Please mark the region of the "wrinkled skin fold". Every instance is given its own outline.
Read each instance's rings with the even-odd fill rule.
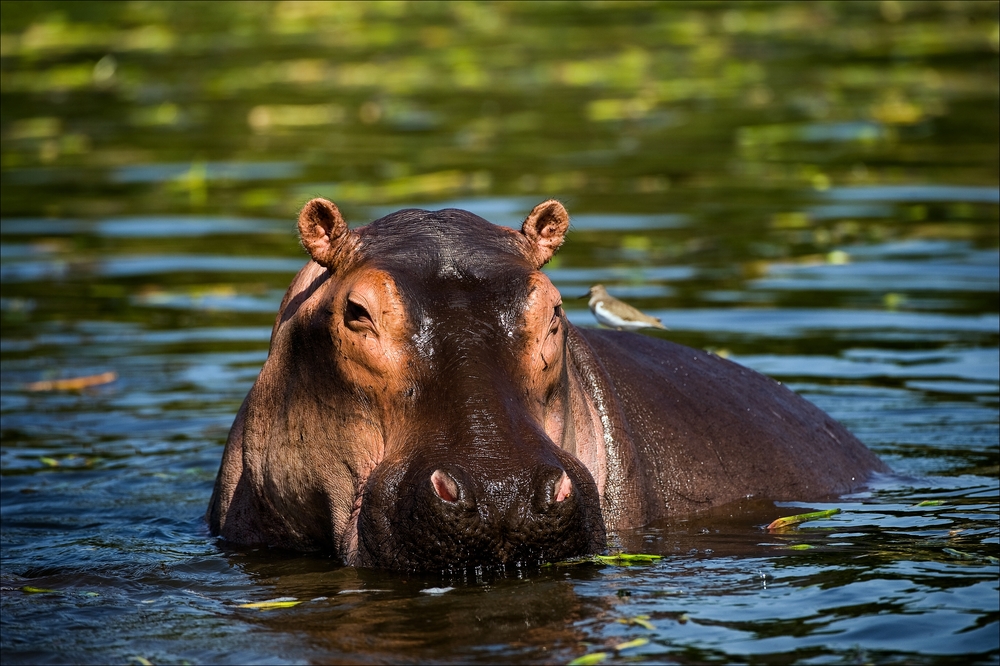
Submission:
[[[814,499],[852,491],[886,466],[845,429],[815,406],[767,377],[710,354],[639,334],[574,328],[566,319],[558,291],[540,270],[562,243],[570,223],[565,207],[552,199],[536,206],[518,233],[461,210],[403,210],[351,231],[332,202],[317,198],[304,206],[299,218],[300,238],[311,259],[293,281],[278,310],[267,360],[237,415],[225,449],[207,517],[211,531],[233,542],[329,552],[348,565],[409,570],[433,570],[551,561],[604,550],[607,533],[753,496],[774,499]]]

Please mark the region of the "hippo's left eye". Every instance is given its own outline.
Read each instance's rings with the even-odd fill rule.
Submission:
[[[353,328],[360,327],[373,327],[373,321],[371,316],[367,309],[360,303],[349,299],[347,302],[345,310],[345,320],[348,325]]]

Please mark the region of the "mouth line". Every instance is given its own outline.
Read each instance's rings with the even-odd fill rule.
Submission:
[[[358,545],[358,524],[363,502],[363,491],[369,475],[360,478],[355,491],[355,497],[351,513],[348,518],[340,545],[345,565],[350,566],[356,566],[359,558]]]

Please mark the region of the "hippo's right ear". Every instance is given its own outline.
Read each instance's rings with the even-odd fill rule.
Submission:
[[[336,205],[324,198],[315,198],[305,204],[299,215],[298,222],[301,244],[314,261],[332,270],[342,267],[351,252],[356,248],[356,237],[349,229]]]
[[[554,199],[550,199],[536,206],[524,221],[522,227],[522,233],[527,242],[529,256],[539,268],[550,259],[562,244],[569,227],[569,215],[562,203]]]

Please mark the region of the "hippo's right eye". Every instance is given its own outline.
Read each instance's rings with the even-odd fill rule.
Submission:
[[[550,332],[554,332],[558,327],[561,320],[563,316],[563,308],[561,303],[556,305],[553,309],[553,313],[552,318],[550,322]]]
[[[348,299],[345,310],[345,321],[351,328],[362,327],[373,327],[373,322],[372,317],[368,311],[361,303]]]

